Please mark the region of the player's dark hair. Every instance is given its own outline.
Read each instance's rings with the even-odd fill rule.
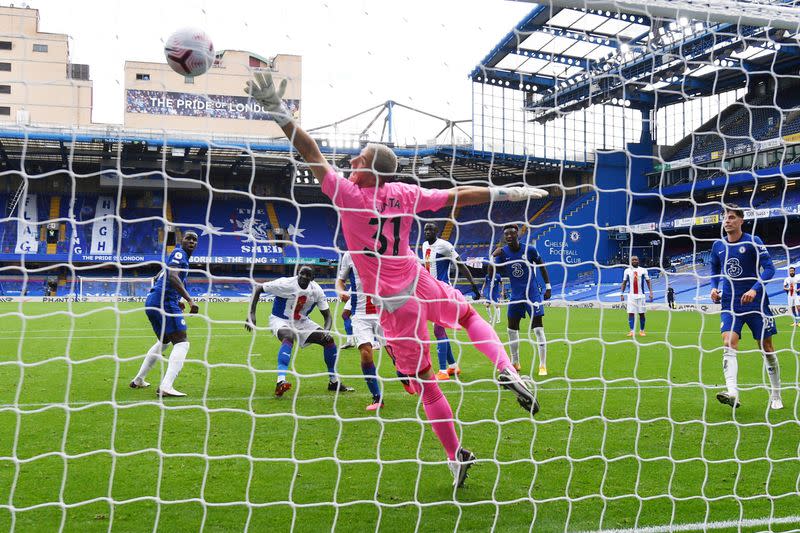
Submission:
[[[187,230],[183,232],[183,237],[184,239],[187,235],[191,234],[195,236],[195,238],[199,238],[199,237],[196,231],[192,230]]]
[[[513,229],[519,231],[519,226],[516,224],[510,223],[512,224],[507,224],[503,227],[503,231],[504,231],[508,229]]]
[[[736,204],[727,204],[725,207],[724,212],[725,214],[729,213],[729,212],[734,214],[740,218],[744,218],[744,211]]]

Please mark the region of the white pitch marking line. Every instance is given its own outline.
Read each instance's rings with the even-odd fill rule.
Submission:
[[[159,399],[139,399],[80,401],[71,401],[66,404],[62,402],[21,402],[17,404],[0,404],[0,411],[28,407],[34,408],[43,407],[80,407],[90,405],[103,405],[114,404],[118,405],[147,404],[161,404]],[[165,404],[188,404],[201,406],[202,403],[212,402],[255,401],[275,399],[273,395],[238,396],[230,397],[206,397],[200,396],[194,397],[190,396],[183,398],[170,398],[164,401]],[[559,392],[600,391],[650,389],[666,389],[672,387],[665,385],[620,386],[596,387],[548,387],[540,385],[536,388],[537,393],[548,392]],[[445,392],[471,394],[482,394],[503,393],[502,389],[474,389],[466,386],[457,391],[449,388],[445,384]],[[308,394],[302,393],[301,398],[333,398],[332,394]],[[384,396],[407,396],[406,391],[384,391]],[[764,387],[764,384],[740,384],[739,388],[746,389],[752,387],[757,388]],[[697,388],[696,384],[675,384],[673,387],[684,388]],[[784,383],[783,388],[787,390],[796,387],[796,385]],[[708,389],[716,389],[717,386],[710,385],[702,387]]]
[[[784,517],[747,519],[710,522],[685,523],[683,524],[679,523],[657,526],[641,527],[625,529],[620,529],[600,530],[600,533],[664,533],[686,531],[699,531],[721,529],[735,529],[740,530],[743,528],[800,523],[800,515],[793,515]]]

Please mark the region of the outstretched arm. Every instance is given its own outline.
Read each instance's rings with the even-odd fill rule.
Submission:
[[[271,114],[272,118],[281,128],[294,147],[310,167],[311,171],[321,184],[331,167],[320,151],[315,141],[301,128],[292,121],[291,114],[283,101],[283,96],[286,89],[287,79],[282,79],[278,88],[275,87],[271,73],[267,72],[257,72],[253,80],[248,81],[244,90],[266,110]]]
[[[512,187],[498,187],[458,186],[448,190],[448,198],[445,206],[457,205],[461,206],[478,205],[486,203],[490,201],[524,201],[528,199],[537,199],[546,197],[549,193],[542,189],[528,186]]]

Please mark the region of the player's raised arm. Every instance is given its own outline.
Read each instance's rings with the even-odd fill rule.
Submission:
[[[529,199],[539,199],[548,196],[547,190],[529,186],[505,187],[494,186],[490,187],[468,186],[458,186],[448,190],[448,198],[445,206],[457,205],[461,206],[478,205],[486,203],[490,201],[510,201],[514,202],[521,201],[525,201]]]
[[[279,125],[287,137],[309,166],[313,174],[321,184],[331,167],[320,151],[315,141],[301,128],[293,122],[291,114],[283,100],[287,82],[285,78],[276,89],[270,72],[257,72],[252,80],[248,81],[244,90],[266,110],[272,115],[272,119]]]

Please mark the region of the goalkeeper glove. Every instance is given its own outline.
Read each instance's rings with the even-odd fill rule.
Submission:
[[[546,190],[525,185],[524,186],[514,187],[489,187],[492,201],[510,201],[514,202],[523,201],[530,199],[539,199],[548,196],[548,192]]]
[[[279,86],[276,90],[271,73],[267,72],[257,72],[254,77],[254,80],[248,81],[244,90],[248,94],[262,106],[265,110],[271,114],[271,118],[282,127],[291,121],[291,114],[283,100],[283,96],[285,92],[287,83],[286,78],[282,79]]]

